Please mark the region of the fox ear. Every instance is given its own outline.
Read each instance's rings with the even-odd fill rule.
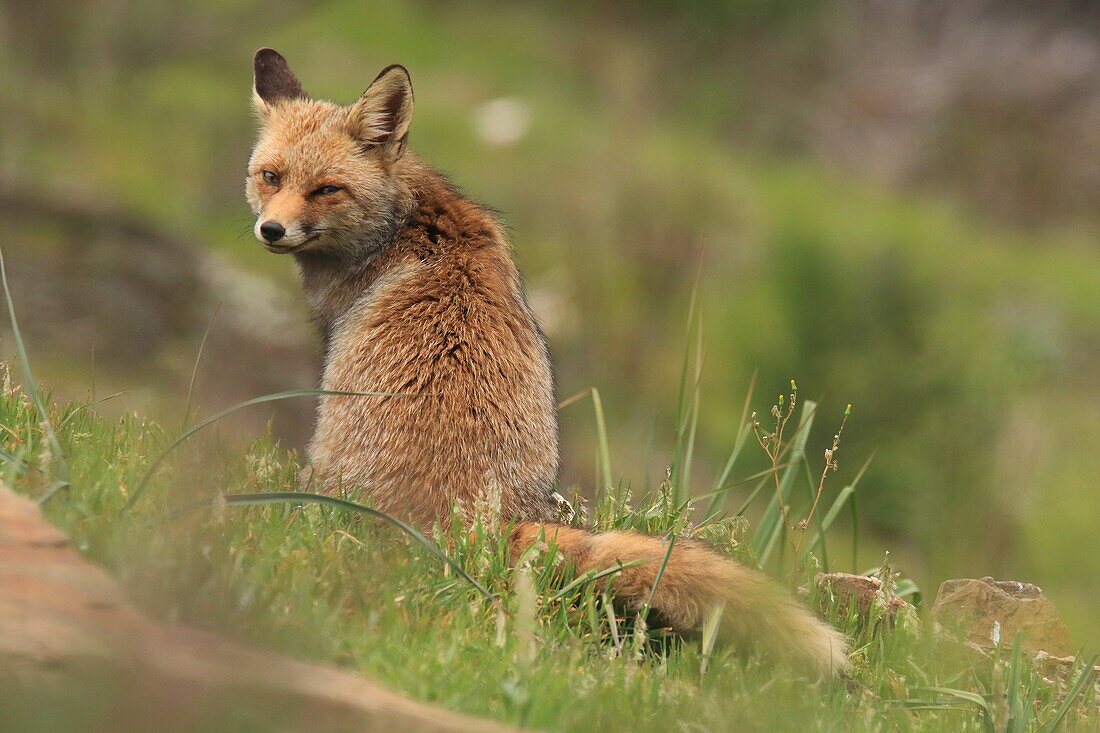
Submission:
[[[413,93],[409,72],[401,65],[391,65],[381,72],[350,110],[347,123],[349,134],[365,146],[382,148],[387,157],[396,160],[404,150],[413,110]]]
[[[261,114],[267,114],[272,104],[279,100],[305,98],[307,96],[298,80],[291,71],[284,57],[271,48],[262,48],[254,54],[254,70],[253,101],[255,109]]]

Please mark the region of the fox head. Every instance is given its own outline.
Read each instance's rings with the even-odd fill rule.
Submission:
[[[310,99],[280,53],[268,48],[257,50],[254,59],[253,105],[260,122],[259,136],[248,163],[246,197],[256,217],[254,233],[269,251],[280,253],[355,253],[370,249],[395,227],[405,193],[395,171],[404,154],[413,106],[412,84],[406,68],[393,64],[382,71],[356,102],[348,106]]]

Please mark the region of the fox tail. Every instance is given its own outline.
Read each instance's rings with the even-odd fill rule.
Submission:
[[[817,618],[765,574],[746,567],[695,542],[678,539],[670,555],[666,540],[633,532],[592,533],[560,525],[525,522],[514,525],[509,544],[515,562],[531,547],[540,544],[556,546],[558,552],[574,565],[578,573],[606,570],[622,563],[637,562],[608,577],[609,587],[618,604],[635,613],[649,600],[651,611],[677,633],[700,631],[706,618],[715,608],[724,604],[721,625],[723,635],[757,644],[778,658],[789,658],[824,675],[834,675],[849,669],[848,640],[843,634]],[[651,600],[649,596],[667,553],[669,559]]]

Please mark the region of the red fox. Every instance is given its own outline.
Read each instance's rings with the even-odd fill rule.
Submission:
[[[323,390],[417,395],[413,397],[320,397],[315,433],[309,447],[315,485],[328,494],[351,486],[366,493],[377,508],[427,527],[450,518],[455,505],[494,499],[504,521],[513,521],[510,539],[514,559],[535,543],[550,542],[582,572],[640,560],[609,580],[616,602],[636,611],[647,601],[667,551],[666,540],[629,532],[595,534],[554,523],[560,513],[554,490],[558,465],[558,432],[552,371],[545,340],[527,303],[503,228],[489,211],[463,196],[444,176],[406,150],[414,100],[410,77],[403,66],[386,67],[353,105],[345,106],[309,98],[281,55],[267,47],[255,53],[253,103],[261,128],[248,165],[246,194],[256,218],[255,235],[270,252],[293,255],[324,350]],[[779,656],[795,657],[815,670],[832,675],[848,668],[847,639],[803,608],[765,576],[696,543],[676,543],[649,606],[677,632],[696,631],[715,608],[724,604],[723,627],[736,638],[753,640]]]

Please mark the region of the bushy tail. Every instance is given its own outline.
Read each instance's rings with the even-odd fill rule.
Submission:
[[[650,609],[677,632],[700,631],[705,620],[715,607],[723,603],[722,628],[723,634],[762,646],[774,655],[810,665],[822,674],[834,675],[849,668],[847,639],[843,634],[821,621],[764,574],[689,540],[677,540],[651,602]],[[515,525],[511,538],[512,559],[518,559],[528,548],[539,543],[556,546],[559,553],[574,564],[578,573],[604,570],[629,561],[642,561],[611,576],[609,583],[617,603],[632,611],[640,610],[649,597],[657,575],[666,556],[668,546],[664,539],[631,532],[592,533],[561,525],[529,523]]]

